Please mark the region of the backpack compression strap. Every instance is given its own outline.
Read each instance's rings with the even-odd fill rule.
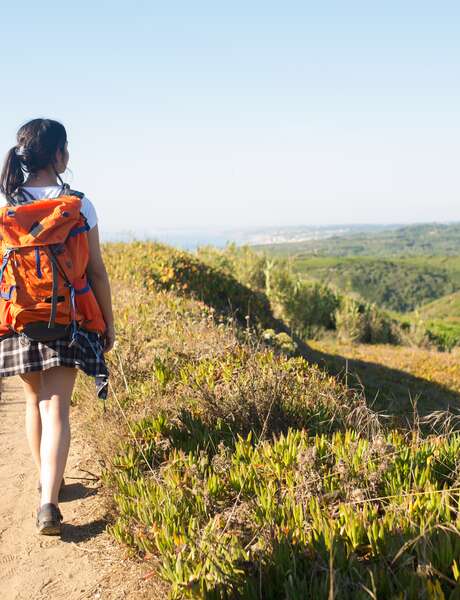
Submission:
[[[46,250],[49,255],[52,268],[52,304],[49,324],[48,327],[53,327],[57,305],[58,296],[57,295],[57,281],[58,271],[60,271],[67,287],[69,288],[70,292],[71,313],[72,329],[72,338],[69,347],[70,347],[74,344],[77,330],[76,323],[75,289],[73,285],[69,280],[65,271],[60,264],[55,252],[55,248],[51,245],[46,248]]]
[[[58,279],[58,270],[55,256],[51,251],[50,259],[51,257],[52,277],[52,292],[51,309],[49,322],[48,327],[50,328],[54,327],[55,323],[55,319],[57,310],[57,301]]]

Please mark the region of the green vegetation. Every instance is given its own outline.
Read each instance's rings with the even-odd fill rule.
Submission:
[[[152,573],[168,582],[170,598],[273,600],[395,598],[460,599],[459,471],[460,437],[453,426],[455,420],[437,414],[422,423],[415,410],[411,418],[413,426],[398,429],[368,408],[364,393],[352,389],[298,355],[295,345],[271,344],[282,332],[282,322],[262,313],[267,286],[250,267],[239,267],[252,282],[253,290],[231,275],[231,260],[221,270],[160,244],[105,244],[104,253],[113,283],[119,345],[109,355],[112,389],[103,414],[98,411],[91,382],[80,377],[76,401],[86,409],[86,423],[103,466],[111,534],[134,555],[152,563]],[[245,315],[247,303],[258,299],[254,329],[247,326],[247,319],[234,319],[223,299],[224,292]],[[356,312],[349,299],[334,310]],[[270,295],[283,287],[271,276]],[[443,425],[442,434],[436,433],[435,423]],[[280,270],[277,276],[281,282],[286,273]],[[430,355],[430,369],[436,359]],[[269,321],[274,328],[263,329]]]
[[[359,233],[300,243],[257,246],[256,250],[262,251],[273,260],[281,257],[287,259],[293,271],[306,280],[316,280],[349,295],[355,294],[366,302],[390,311],[393,318],[402,322],[403,330],[419,332],[410,336],[413,341],[417,336],[422,344],[431,344],[440,350],[449,350],[460,343],[459,309],[456,292],[460,289],[460,224],[442,225],[436,224],[410,226],[366,233]]]
[[[162,561],[161,575],[170,582],[172,598],[259,598],[262,589],[264,598],[320,599],[414,598],[421,593],[428,598],[458,598],[460,538],[457,510],[459,500],[456,458],[460,448],[460,435],[441,440],[409,441],[396,431],[374,437],[372,442],[353,431],[312,437],[306,430],[290,430],[272,440],[254,440],[252,435],[237,438],[233,445],[213,445],[213,434],[206,432],[206,446],[189,449],[190,443],[183,449],[178,439],[187,439],[187,431],[171,429],[161,417],[137,422],[135,430],[137,444],[128,443],[114,461],[115,472],[107,478],[116,488],[120,515],[112,530],[115,538],[142,553],[161,553]],[[154,474],[149,473],[144,456],[155,466]]]
[[[460,285],[460,261],[454,257],[443,259],[436,257],[429,259],[412,258],[387,260],[364,257],[343,258],[337,257],[318,257],[282,259],[275,257],[266,257],[247,246],[239,247],[230,243],[224,250],[206,246],[198,249],[197,256],[212,267],[237,280],[268,299],[274,315],[286,322],[293,333],[303,339],[319,338],[328,332],[334,332],[340,340],[361,343],[383,343],[416,345],[424,347],[431,346],[440,350],[450,350],[460,342],[460,328],[457,323],[448,323],[425,316],[424,311],[402,314],[434,297],[442,296]]]
[[[460,293],[456,292],[445,296],[433,302],[426,304],[419,309],[418,312],[422,318],[427,319],[439,320],[440,319],[452,322],[460,322]]]
[[[445,350],[450,351],[456,346],[460,345],[460,323],[455,323],[439,321],[429,321],[426,326],[427,334],[430,340],[436,345],[439,350]]]
[[[366,343],[400,343],[402,339],[402,334],[396,323],[390,320],[383,312],[378,310],[376,306],[371,304],[364,304],[346,296],[341,299],[341,306],[335,313],[336,330],[339,340],[346,341]]]
[[[367,257],[351,258],[316,257],[302,258],[292,257],[292,268],[300,275],[309,279],[314,278],[328,285],[332,285],[346,293],[355,293],[370,303],[374,303],[383,308],[400,312],[409,312],[429,301],[439,298],[454,291],[459,288],[460,282],[453,279],[449,271],[440,267],[414,263],[403,259],[380,259]]]
[[[274,315],[287,323],[294,334],[304,339],[318,337],[329,331],[337,331],[338,335],[355,341],[373,343],[399,343],[401,338],[399,334],[397,322],[373,303],[357,298],[350,298],[340,293],[328,283],[301,277],[287,260],[278,258],[272,259],[257,253],[247,246],[239,247],[230,243],[224,250],[208,247],[199,248],[196,255],[210,265],[237,279],[255,291],[264,293],[270,302]]]
[[[148,292],[152,290],[173,290],[180,294],[190,295],[224,314],[230,314],[242,324],[249,320],[254,326],[263,327],[273,326],[273,318],[268,300],[265,295],[256,289],[250,290],[246,285],[222,269],[213,267],[195,258],[189,253],[175,249],[165,244],[133,242],[129,244],[121,243],[114,243],[106,246],[106,258],[115,279],[122,280],[131,285],[141,284]]]
[[[412,321],[421,320],[424,322],[428,335],[432,341],[436,343],[440,349],[450,350],[454,347],[460,344],[460,292],[447,295],[433,302],[423,305],[416,311],[408,316]]]
[[[215,269],[221,270],[258,293],[265,294],[276,317],[284,320],[294,334],[304,339],[318,338],[329,332],[335,333],[343,342],[409,344],[449,351],[460,343],[460,327],[454,320],[437,319],[433,304],[432,315],[425,312],[425,302],[440,297],[440,307],[446,294],[460,286],[460,260],[456,257],[420,257],[385,259],[362,257],[343,258],[337,257],[293,257],[289,259],[265,256],[246,246],[240,247],[230,243],[224,250],[206,246],[198,249],[197,256]],[[455,302],[445,309],[455,310]],[[410,312],[416,306],[418,311]]]

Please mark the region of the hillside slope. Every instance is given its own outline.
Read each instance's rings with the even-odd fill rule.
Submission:
[[[429,423],[406,420],[405,428],[391,429],[389,420],[368,408],[369,398],[330,375],[334,365],[315,366],[303,357],[265,346],[262,336],[188,293],[188,287],[179,290],[167,264],[163,264],[169,288],[151,278],[164,254],[153,246],[138,246],[135,252],[119,246],[107,248],[107,263],[112,273],[119,342],[110,357],[111,391],[103,416],[94,406],[93,390],[85,380],[80,382],[77,400],[104,470],[104,483],[112,517],[109,531],[118,542],[151,567],[150,581],[163,580],[168,586],[170,599],[189,598],[210,600],[298,598],[368,600],[368,589],[376,598],[449,597],[459,579],[458,486],[460,435],[444,427],[441,436],[434,435]],[[215,271],[208,271],[209,301],[213,296]],[[384,371],[398,384],[403,368]],[[410,388],[398,392],[402,402]],[[430,385],[428,369],[424,380]],[[297,348],[303,355],[309,348]]]
[[[460,366],[458,349],[450,353],[411,347],[401,347],[386,345],[345,344],[323,340],[309,342],[310,349],[309,354],[310,359],[329,371],[347,379],[350,385],[363,386],[370,405],[390,416],[398,415],[406,422],[413,418],[413,402],[417,402],[417,411],[422,417],[433,411],[451,410],[456,411],[460,410]]]
[[[460,292],[456,292],[444,296],[432,302],[426,304],[420,307],[417,312],[423,318],[427,320],[441,319],[447,321],[460,322]]]
[[[384,308],[401,312],[407,312],[427,302],[439,298],[458,289],[459,285],[448,270],[439,266],[413,263],[412,261],[369,257],[352,257],[348,258],[332,257],[294,257],[292,259],[293,270],[305,277],[318,279],[324,283],[331,284],[348,293],[355,292],[366,300]]]

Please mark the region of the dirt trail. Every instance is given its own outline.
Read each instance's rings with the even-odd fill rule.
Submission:
[[[72,442],[65,474],[66,486],[60,505],[64,518],[62,537],[40,536],[35,533],[35,518],[39,497],[36,489],[37,475],[28,447],[24,427],[25,404],[19,378],[4,378],[1,382],[0,418],[0,600],[50,600],[123,599],[140,596],[141,590],[134,584],[140,579],[137,573],[129,583],[120,571],[121,562],[120,553],[114,546],[105,530],[104,512],[97,496],[97,484],[83,468],[91,470],[90,453],[77,426],[72,423]],[[129,562],[125,568],[129,572]]]

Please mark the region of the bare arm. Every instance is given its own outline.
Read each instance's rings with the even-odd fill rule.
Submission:
[[[88,277],[93,291],[100,307],[107,327],[105,352],[109,351],[113,346],[115,336],[110,283],[101,252],[98,226],[96,225],[88,231],[89,255],[89,260],[87,270]]]

